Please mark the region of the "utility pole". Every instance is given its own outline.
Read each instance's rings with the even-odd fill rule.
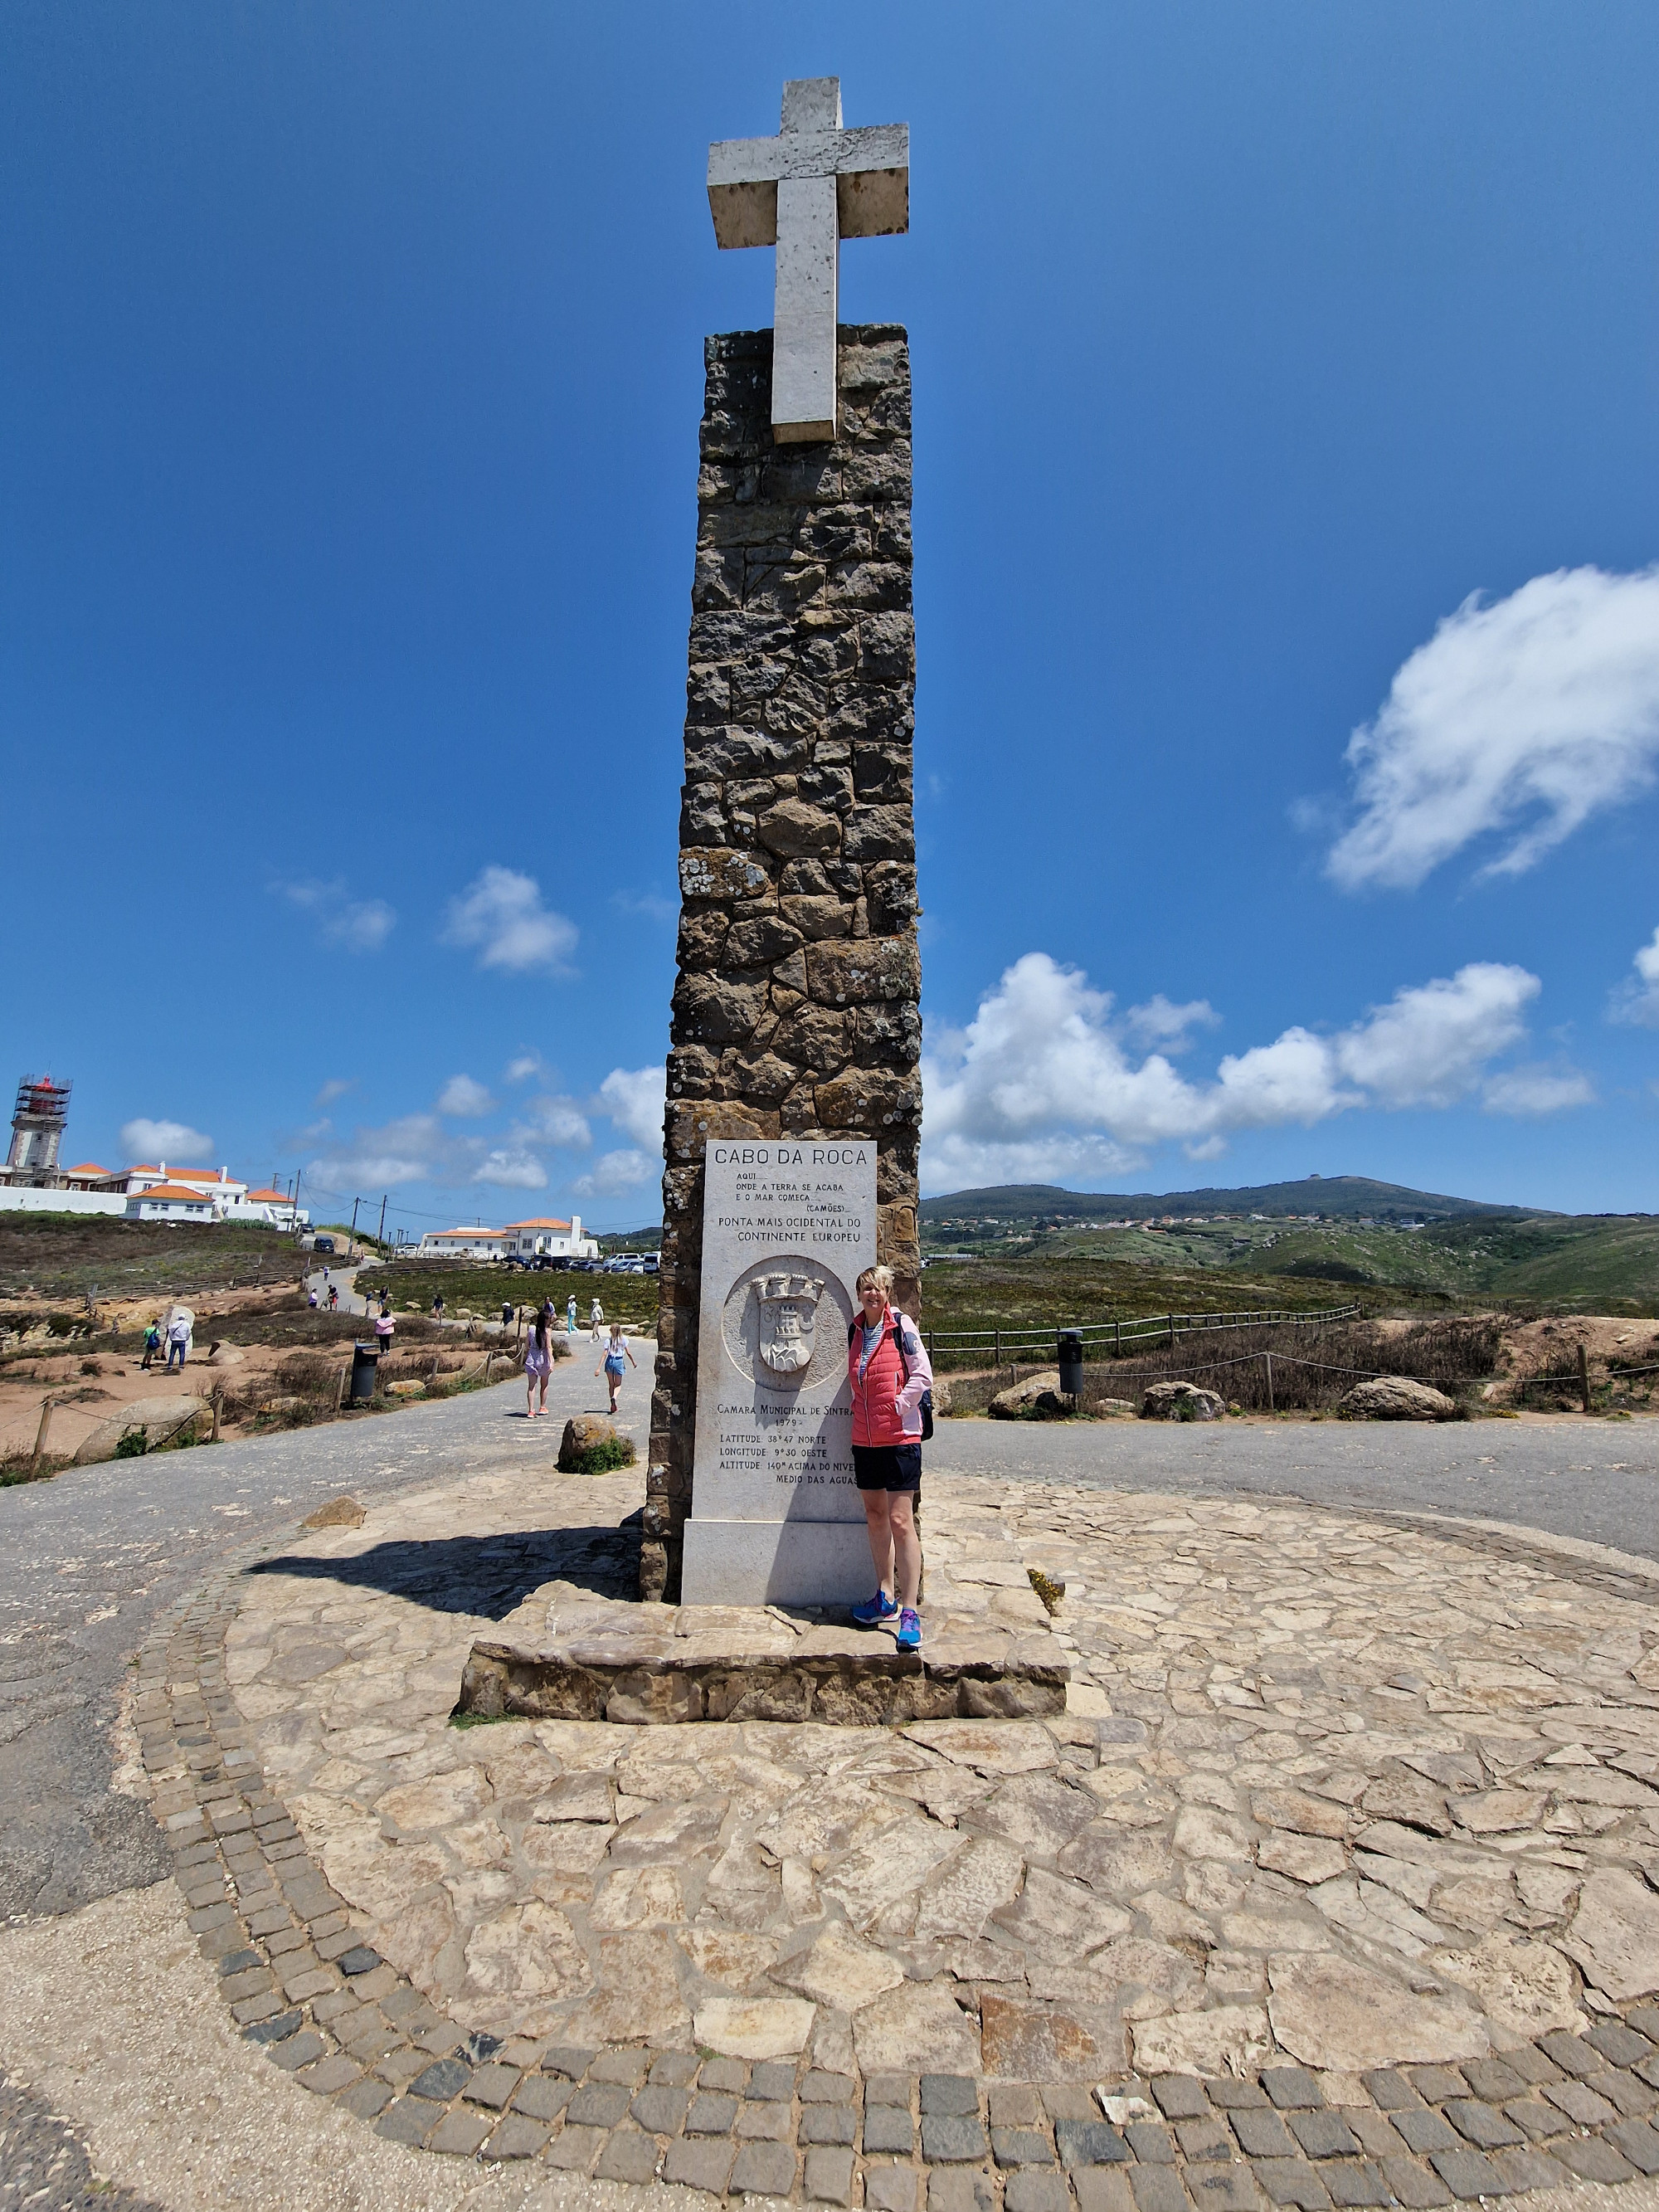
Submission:
[[[355,1196],[350,1231],[351,1248],[349,1256],[355,1258],[355,1236],[359,1206],[361,1202],[359,1198]]]
[[[383,1194],[377,1240],[380,1244],[384,1245],[384,1236],[386,1212],[389,1194]]]
[[[291,1200],[294,1215],[294,1231],[297,1246],[301,1233],[298,1202],[298,1194],[300,1187],[301,1171],[296,1169],[293,1181]]]

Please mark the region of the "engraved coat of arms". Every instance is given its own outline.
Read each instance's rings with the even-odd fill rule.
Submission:
[[[789,1269],[757,1277],[754,1285],[759,1312],[758,1351],[768,1369],[782,1376],[799,1375],[809,1366],[813,1357],[816,1315],[825,1279]]]

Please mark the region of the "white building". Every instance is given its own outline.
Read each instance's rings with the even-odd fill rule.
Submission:
[[[544,1218],[517,1222],[495,1230],[478,1226],[426,1232],[420,1242],[420,1255],[501,1261],[508,1257],[598,1258],[598,1242],[584,1235],[580,1216],[568,1219]]]
[[[149,1184],[126,1199],[125,1218],[131,1220],[211,1223],[219,1218],[213,1198],[193,1186],[169,1182]]]

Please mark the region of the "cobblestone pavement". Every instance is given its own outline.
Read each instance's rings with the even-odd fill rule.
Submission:
[[[563,1532],[546,1528],[548,1497],[501,1475],[380,1508],[362,1531],[308,1537],[253,1576],[226,1571],[141,1654],[131,1710],[137,1753],[204,1951],[241,2027],[297,2079],[398,2142],[582,2175],[921,2212],[1095,2212],[1449,2202],[1659,2171],[1659,1645],[1651,1607],[1590,1566],[1331,1512],[957,1480],[930,1486],[927,1544],[934,1572],[1024,1601],[1033,1566],[1068,1586],[1049,1631],[1073,1652],[1075,1708],[1058,1722],[926,1723],[897,1732],[755,1723],[649,1729],[544,1722],[457,1730],[446,1723],[466,1648],[484,1622],[625,1589],[627,1478],[593,1482]]]

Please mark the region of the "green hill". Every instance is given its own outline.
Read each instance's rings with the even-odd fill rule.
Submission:
[[[1352,1176],[1267,1186],[1151,1195],[1076,1194],[1040,1185],[961,1193],[923,1202],[923,1247],[930,1255],[951,1251],[992,1261],[1091,1264],[1104,1295],[1120,1302],[1127,1294],[1149,1310],[1188,1302],[1207,1276],[1223,1302],[1247,1280],[1256,1285],[1302,1284],[1328,1297],[1348,1290],[1372,1306],[1380,1296],[1444,1306],[1498,1302],[1559,1311],[1659,1315],[1659,1216],[1566,1216],[1437,1195]],[[930,1297],[946,1271],[929,1271]]]
[[[919,1212],[925,1225],[939,1229],[948,1223],[1022,1230],[1085,1222],[1260,1215],[1278,1218],[1311,1217],[1325,1220],[1431,1221],[1472,1215],[1528,1218],[1530,1209],[1429,1193],[1360,1176],[1318,1177],[1239,1188],[1207,1188],[1166,1194],[1080,1194],[1044,1185],[1021,1185],[970,1190],[923,1200]]]

